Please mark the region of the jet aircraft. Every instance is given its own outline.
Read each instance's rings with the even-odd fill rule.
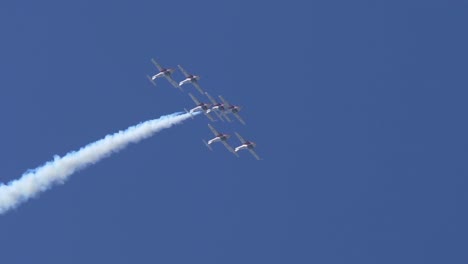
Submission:
[[[241,109],[241,106],[233,105],[232,105],[226,100],[221,96],[219,96],[219,97],[223,103],[223,108],[230,113],[231,113],[244,125],[246,124],[244,120],[243,120],[239,114],[238,114]]]
[[[211,121],[215,121],[211,115],[210,114],[211,110],[212,111],[210,107],[212,105],[210,104],[201,102],[194,96],[190,93],[189,94],[189,95],[196,105],[197,106],[193,108],[189,111],[187,111],[188,113],[199,112],[203,112]]]
[[[175,71],[175,69],[167,68],[162,67],[155,59],[151,59],[152,62],[159,71],[160,72],[152,76],[147,75],[148,78],[152,84],[156,86],[155,80],[158,78],[163,77],[165,77],[175,88],[179,88],[182,92],[183,91],[182,89],[177,82],[173,79],[172,75]]]
[[[224,121],[223,117],[229,122],[231,122],[231,119],[227,116],[226,111],[227,111],[222,103],[218,103],[211,95],[206,92],[205,93],[207,97],[208,97],[212,104],[212,106],[211,108],[215,113],[218,117],[220,119],[223,121]]]
[[[203,90],[198,83],[198,81],[200,78],[200,76],[187,73],[181,65],[178,65],[178,66],[180,70],[186,78],[183,81],[179,82],[179,86],[181,86],[187,83],[192,83],[192,84],[202,95],[204,92]]]
[[[230,137],[230,135],[228,134],[219,133],[214,127],[209,124],[208,125],[208,126],[212,132],[215,136],[215,137],[211,139],[207,142],[204,139],[203,141],[207,147],[211,150],[213,150],[212,149],[210,145],[216,142],[220,142],[231,152],[238,156],[238,155],[230,145],[226,142]]]
[[[257,153],[253,150],[256,146],[256,143],[254,142],[244,140],[236,131],[235,133],[237,137],[238,137],[242,144],[234,149],[235,153],[236,153],[241,150],[246,149],[258,160],[262,159],[256,154]]]

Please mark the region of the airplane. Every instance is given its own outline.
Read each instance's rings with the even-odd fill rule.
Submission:
[[[163,77],[165,77],[175,88],[179,88],[182,92],[183,91],[182,89],[177,82],[173,79],[172,74],[174,71],[175,73],[175,69],[165,68],[163,68],[157,61],[152,58],[151,60],[152,62],[159,71],[160,72],[152,76],[147,75],[147,77],[154,86],[156,86],[155,80],[158,78]]]
[[[245,122],[238,113],[241,109],[241,107],[236,105],[232,105],[227,102],[222,96],[219,96],[223,103],[223,107],[228,111],[234,115],[244,126],[245,124]]]
[[[212,111],[210,107],[212,105],[210,104],[200,102],[197,98],[190,93],[189,94],[189,95],[196,105],[197,106],[189,111],[186,110],[187,113],[199,112],[203,112],[211,121],[215,121],[211,115],[209,113]]]
[[[210,145],[216,142],[220,142],[231,152],[238,156],[238,155],[230,145],[226,142],[230,137],[230,135],[228,134],[219,133],[214,127],[209,124],[208,125],[208,126],[215,136],[212,140],[211,138],[207,143],[204,139],[203,141],[207,147],[211,150],[212,150],[211,146]]]
[[[261,160],[261,159],[256,153],[253,149],[256,147],[256,143],[254,142],[244,140],[236,131],[235,133],[236,135],[242,143],[243,144],[235,148],[235,153],[236,153],[241,150],[245,149],[249,150],[249,151],[257,160]]]
[[[181,65],[178,65],[178,66],[180,70],[184,75],[187,78],[180,82],[179,81],[179,86],[181,86],[187,83],[192,83],[202,95],[204,92],[203,90],[198,83],[198,81],[201,77],[200,76],[187,73]]]
[[[209,99],[211,101],[212,105],[211,109],[214,110],[215,113],[218,117],[220,119],[223,121],[224,121],[223,117],[229,122],[231,122],[231,119],[226,115],[226,111],[227,111],[222,103],[219,103],[212,97],[206,92],[205,93],[206,95]]]

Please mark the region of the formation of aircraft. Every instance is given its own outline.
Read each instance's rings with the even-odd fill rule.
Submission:
[[[186,71],[181,65],[177,65],[180,71],[186,77],[182,81],[178,82],[172,77],[176,69],[162,67],[155,59],[151,59],[152,62],[158,70],[159,72],[151,76],[147,74],[147,77],[152,84],[156,87],[156,79],[164,77],[174,88],[177,88],[183,91],[182,86],[191,83],[201,94],[206,96],[211,103],[208,103],[199,101],[192,93],[188,93],[189,96],[195,104],[195,107],[189,110],[185,109],[187,113],[191,114],[198,112],[202,112],[211,122],[218,121],[210,114],[214,112],[218,119],[222,121],[233,122],[229,116],[232,115],[242,124],[247,125],[243,119],[239,114],[242,108],[241,106],[230,104],[223,96],[219,95],[219,101],[215,100],[212,96],[203,90],[199,84],[200,76],[192,74]],[[211,130],[215,137],[207,141],[203,140],[204,144],[212,151],[212,143],[220,142],[232,153],[238,157],[238,152],[242,150],[248,150],[257,160],[261,159],[254,150],[256,143],[244,140],[236,131],[235,134],[242,144],[234,148],[233,148],[226,142],[230,138],[230,134],[220,133],[210,124],[208,124],[209,129]]]

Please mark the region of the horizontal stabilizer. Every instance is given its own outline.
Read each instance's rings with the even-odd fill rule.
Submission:
[[[209,148],[212,152],[213,150],[209,144],[204,140],[202,138],[203,143],[208,147],[206,148]]]
[[[188,111],[185,107],[184,109],[188,115],[189,113],[191,117],[193,120],[194,118],[194,117],[191,111]]]
[[[148,75],[147,76],[148,80],[155,86],[156,86],[156,84],[152,78]]]

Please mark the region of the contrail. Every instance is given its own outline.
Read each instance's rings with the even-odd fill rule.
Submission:
[[[18,179],[5,184],[0,183],[0,214],[2,214],[42,192],[47,190],[56,183],[63,183],[72,174],[77,171],[95,163],[124,148],[131,143],[136,143],[151,136],[157,132],[180,123],[185,120],[192,117],[193,114],[177,112],[173,114],[162,116],[157,119],[147,121],[110,135],[105,136],[104,138],[83,147],[80,150],[69,152],[64,157],[54,156],[53,160],[46,163],[42,166],[26,172]]]

